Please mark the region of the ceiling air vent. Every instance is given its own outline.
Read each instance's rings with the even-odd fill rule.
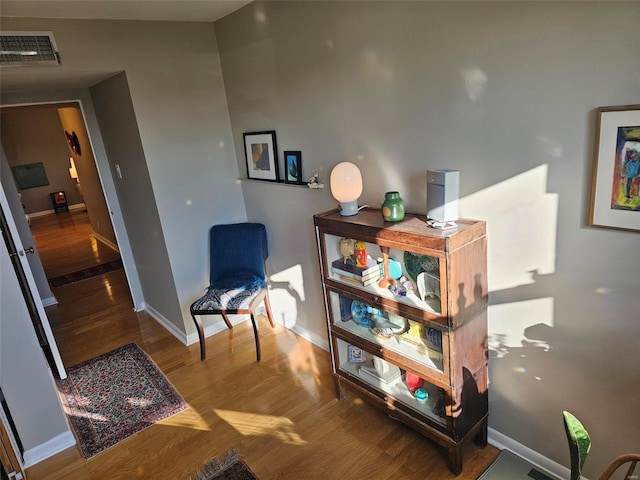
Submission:
[[[31,65],[57,65],[60,63],[58,53],[52,32],[0,32],[0,66]]]

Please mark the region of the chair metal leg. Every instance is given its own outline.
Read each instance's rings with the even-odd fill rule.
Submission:
[[[198,317],[197,319],[195,314],[191,313],[193,319],[197,329],[199,339],[200,347],[201,361],[204,361],[206,357],[206,348],[203,325]]]
[[[253,312],[250,315],[253,327],[255,340],[256,347],[257,361],[259,362],[261,359],[261,352],[260,343],[257,324]]]

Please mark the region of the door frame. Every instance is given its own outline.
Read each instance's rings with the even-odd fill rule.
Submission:
[[[77,104],[80,110],[94,159],[104,199],[111,216],[111,222],[119,249],[135,312],[143,311],[146,306],[132,251],[120,207],[114,182],[114,178],[109,161],[103,144],[98,121],[93,106],[89,92],[87,90],[87,98],[82,98],[46,100],[29,102],[0,104],[0,108],[8,108],[38,106],[58,106],[73,104]]]

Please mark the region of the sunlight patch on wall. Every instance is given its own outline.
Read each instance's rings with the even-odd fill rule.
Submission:
[[[213,410],[222,420],[226,422],[239,433],[244,436],[268,436],[273,437],[279,440],[283,443],[294,445],[306,445],[307,443],[299,434],[295,432],[295,425],[291,420],[285,417],[281,417],[244,412],[221,410]]]
[[[498,305],[492,305],[488,306],[489,330],[489,348],[494,358],[502,358],[523,346],[543,348],[547,352],[551,347],[543,335],[535,335],[536,331],[546,331],[537,326],[544,325],[553,328],[554,324],[554,298],[549,297],[538,299],[514,302]]]
[[[300,307],[300,303],[305,301],[304,281],[302,269],[302,265],[298,264],[269,276],[269,296],[272,312],[275,316],[280,318],[283,325],[288,328],[294,327],[297,322],[297,315]]]
[[[489,291],[496,291],[534,283],[536,274],[552,274],[555,270],[558,195],[546,192],[548,168],[545,164],[460,199],[460,217],[480,219],[487,221],[488,249],[488,271]]]

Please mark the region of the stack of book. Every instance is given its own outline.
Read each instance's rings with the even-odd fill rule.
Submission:
[[[357,266],[353,260],[349,257],[346,262],[342,259],[339,259],[332,262],[331,271],[334,274],[341,280],[352,283],[365,286],[374,283],[382,277],[383,273],[383,264],[369,257],[368,260],[367,266]]]

